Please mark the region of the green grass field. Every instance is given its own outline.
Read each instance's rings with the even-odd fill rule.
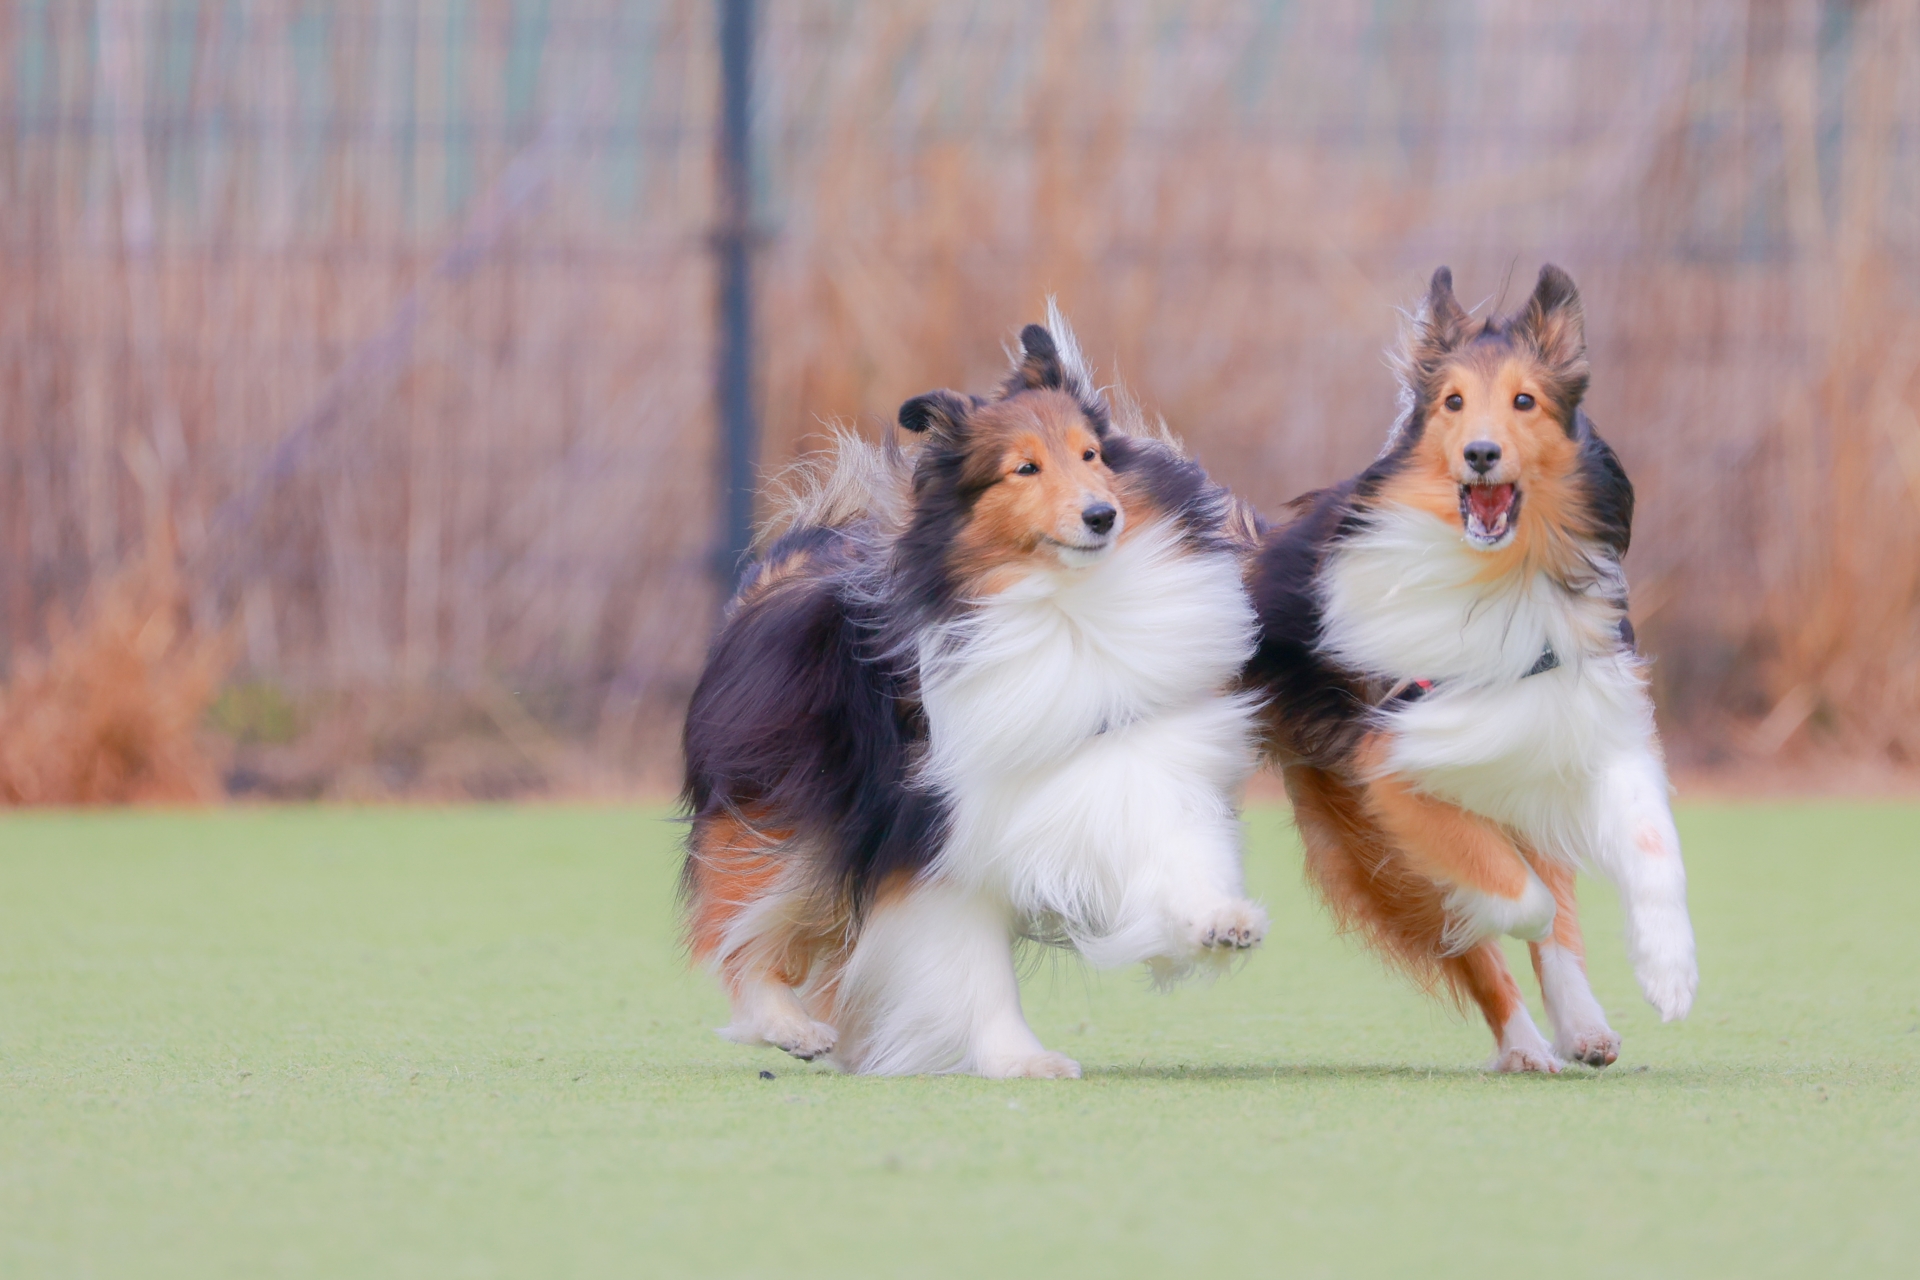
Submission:
[[[1586,894],[1595,984],[1626,1044],[1618,1066],[1548,1078],[1486,1077],[1486,1032],[1427,1003],[1331,928],[1304,888],[1284,814],[1252,816],[1250,880],[1275,916],[1272,937],[1244,970],[1213,986],[1156,996],[1135,973],[1093,975],[1067,960],[1045,962],[1026,987],[1036,1030],[1088,1068],[1082,1082],[853,1079],[714,1038],[724,1003],[707,977],[684,971],[671,922],[677,829],[645,811],[554,808],[8,816],[0,828],[0,1277],[1253,1275],[1910,1276],[1920,1267],[1920,807],[1805,803],[1683,810],[1704,981],[1692,1021],[1663,1028],[1640,1001],[1625,966],[1610,893]]]

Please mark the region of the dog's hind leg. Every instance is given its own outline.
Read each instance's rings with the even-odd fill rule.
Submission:
[[[1358,930],[1424,986],[1444,981],[1458,996],[1472,1000],[1485,1016],[1497,1046],[1491,1069],[1506,1071],[1556,1071],[1559,1063],[1527,1013],[1518,988],[1495,942],[1484,940],[1460,954],[1447,954],[1450,894],[1447,888],[1416,868],[1374,818],[1362,791],[1321,770],[1293,765],[1284,774],[1306,856],[1307,870],[1343,925]]]
[[[731,1020],[718,1034],[740,1044],[769,1044],[807,1061],[831,1051],[838,1037],[834,1028],[811,1017],[794,987],[805,981],[814,959],[832,932],[831,923],[811,919],[812,897],[804,892],[804,870],[784,834],[764,834],[738,816],[728,814],[699,819],[694,826],[682,889],[687,906],[687,941],[695,958],[717,970],[730,998]]]
[[[1449,888],[1447,951],[1459,953],[1483,939],[1504,934],[1535,942],[1550,936],[1556,909],[1554,897],[1507,834],[1490,821],[1419,790],[1399,775],[1380,773],[1364,784],[1370,815],[1416,869]]]
[[[1500,1072],[1557,1072],[1562,1065],[1528,1013],[1517,984],[1496,942],[1487,938],[1461,954],[1443,960],[1450,981],[1475,1001],[1495,1035],[1496,1051],[1487,1069]]]
[[[850,1071],[877,1074],[916,1074],[956,1070],[986,1077],[1078,1078],[1079,1064],[1043,1046],[1023,1018],[1013,957],[1011,918],[1007,907],[962,886],[936,878],[918,880],[893,893],[883,892],[863,923],[858,940],[838,981],[834,1018],[844,1035],[834,1057]]]
[[[1358,930],[1423,985],[1429,986],[1441,976],[1438,965],[1446,923],[1444,891],[1429,878],[1414,871],[1369,814],[1361,791],[1329,772],[1305,766],[1289,766],[1283,775],[1293,806],[1294,821],[1304,847],[1306,871],[1344,929]]]
[[[1528,860],[1553,893],[1557,907],[1551,937],[1530,945],[1531,957],[1553,1033],[1553,1049],[1560,1057],[1595,1067],[1606,1067],[1618,1058],[1621,1038],[1611,1029],[1587,979],[1575,891],[1575,876],[1571,868],[1553,859],[1534,855]]]

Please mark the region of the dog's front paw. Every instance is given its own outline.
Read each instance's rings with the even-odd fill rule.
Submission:
[[[1604,1068],[1617,1060],[1621,1044],[1620,1036],[1609,1028],[1601,1027],[1570,1033],[1564,1037],[1556,1035],[1553,1047],[1555,1054],[1568,1061],[1581,1063],[1594,1068]]]
[[[1675,1021],[1689,1014],[1698,983],[1698,973],[1692,929],[1683,909],[1662,910],[1643,909],[1630,922],[1629,949],[1638,981],[1648,1002],[1660,1013],[1663,1021]]]
[[[978,1074],[988,1078],[1005,1079],[1023,1078],[1040,1079],[1079,1079],[1082,1074],[1080,1065],[1074,1060],[1058,1052],[1044,1051],[1038,1053],[982,1064]]]
[[[1685,1018],[1690,1011],[1698,981],[1697,967],[1690,956],[1683,960],[1663,965],[1642,965],[1638,975],[1645,998],[1660,1013],[1663,1023]]]
[[[1268,918],[1261,906],[1246,900],[1234,900],[1202,914],[1193,925],[1192,934],[1197,951],[1233,952],[1252,948],[1263,940],[1268,928]]]

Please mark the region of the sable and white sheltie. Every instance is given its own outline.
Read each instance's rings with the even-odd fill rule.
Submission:
[[[905,403],[899,423],[922,438],[914,458],[847,440],[803,482],[796,507],[758,557],[713,648],[687,717],[685,798],[693,818],[683,879],[690,950],[719,973],[733,1004],[728,1037],[875,1074],[958,1070],[988,1076],[1078,1076],[1078,1064],[1042,1046],[1022,1017],[1012,948],[1019,938],[1070,945],[1101,967],[1146,961],[1162,980],[1227,958],[1264,936],[1265,914],[1242,896],[1236,799],[1255,758],[1253,698],[1231,689],[1253,646],[1253,618],[1230,525],[1239,509],[1168,443],[1120,431],[1056,312],[1047,327],[1028,326],[1013,373],[992,400],[938,390]]]
[[[1379,458],[1356,478],[1295,500],[1292,520],[1268,534],[1248,577],[1262,628],[1247,687],[1264,694],[1268,752],[1282,768],[1312,876],[1338,916],[1419,979],[1477,1002],[1497,1041],[1494,1069],[1554,1072],[1566,1058],[1601,1067],[1616,1060],[1620,1043],[1588,985],[1573,891],[1576,866],[1611,878],[1623,897],[1629,953],[1645,996],[1666,1020],[1686,1015],[1698,980],[1681,855],[1642,665],[1635,652],[1621,561],[1628,547],[1634,493],[1616,458],[1579,406],[1588,383],[1581,301],[1568,275],[1546,266],[1527,305],[1511,317],[1474,322],[1454,298],[1449,270],[1439,269],[1401,349],[1402,413]],[[1528,940],[1554,1040],[1536,1030],[1494,939],[1503,934]]]

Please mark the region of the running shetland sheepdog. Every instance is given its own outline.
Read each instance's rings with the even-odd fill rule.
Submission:
[[[1621,560],[1628,547],[1634,493],[1616,458],[1579,407],[1588,382],[1581,303],[1571,278],[1548,265],[1524,309],[1503,320],[1473,321],[1454,298],[1449,270],[1439,269],[1399,353],[1403,412],[1376,463],[1343,484],[1296,499],[1293,520],[1269,534],[1249,575],[1262,633],[1247,685],[1266,695],[1267,749],[1282,769],[1313,877],[1339,917],[1420,979],[1477,1002],[1497,1041],[1494,1069],[1555,1072],[1566,1058],[1601,1067],[1616,1060],[1620,1043],[1587,983],[1573,889],[1576,866],[1610,877],[1624,898],[1628,949],[1645,996],[1668,1021],[1689,1011],[1697,978],[1682,862],[1642,664],[1635,654]],[[1554,1037],[1551,1046],[1534,1027],[1495,940],[1501,933],[1528,940]]]
[[[1056,312],[1050,327],[1028,326],[1013,373],[992,400],[939,390],[906,402],[899,423],[922,439],[914,457],[848,440],[803,483],[794,510],[760,553],[715,644],[687,715],[685,801],[693,816],[683,880],[691,952],[718,972],[732,999],[729,1038],[832,1059],[848,1071],[898,1074],[955,1070],[996,1077],[1079,1075],[1078,1064],[1041,1046],[1022,1015],[1012,951],[1018,938],[1070,945],[1101,967],[1146,961],[1161,980],[1225,960],[1264,936],[1265,915],[1242,897],[1236,796],[1255,761],[1253,699],[1230,691],[1253,646],[1253,618],[1230,525],[1239,509],[1168,443],[1120,432]]]

